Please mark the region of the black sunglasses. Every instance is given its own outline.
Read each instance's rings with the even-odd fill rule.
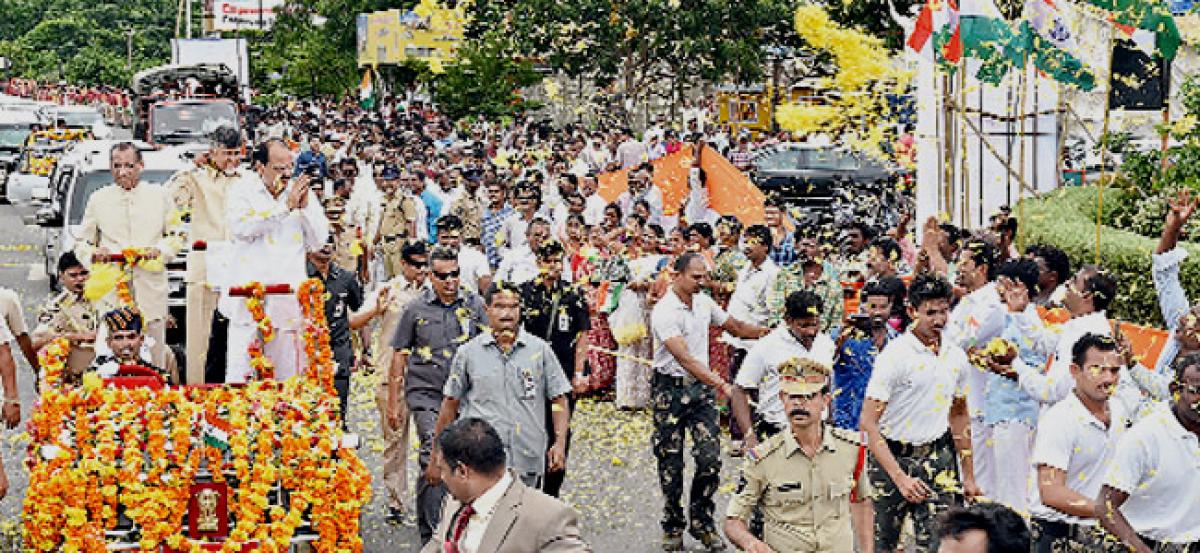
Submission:
[[[460,277],[461,271],[459,270],[452,270],[454,271],[444,272],[433,271],[432,274],[440,280],[456,279]]]

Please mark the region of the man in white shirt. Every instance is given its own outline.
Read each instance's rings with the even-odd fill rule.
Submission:
[[[628,128],[622,128],[621,133],[622,142],[618,146],[616,150],[616,159],[620,164],[622,170],[627,170],[648,161],[648,151],[645,143],[637,140],[633,137],[633,132]]]
[[[962,247],[955,276],[955,284],[968,292],[951,311],[943,336],[946,342],[967,351],[977,348],[984,348],[991,339],[999,337],[1004,328],[1007,309],[1001,298],[994,281],[997,264],[996,249],[986,241],[975,239],[966,242]],[[995,491],[993,474],[994,466],[990,426],[984,423],[983,414],[987,375],[986,369],[971,364],[966,375],[968,403],[970,408],[972,448],[976,482],[984,490]]]
[[[256,322],[246,306],[245,298],[229,296],[230,288],[256,282],[266,285],[289,284],[295,292],[301,282],[307,279],[306,253],[323,248],[329,234],[329,225],[319,201],[309,187],[310,182],[306,175],[289,182],[293,160],[292,154],[281,141],[271,140],[256,147],[253,157],[261,180],[258,185],[230,188],[227,203],[230,241],[209,250],[210,279],[217,275],[222,292],[219,308],[230,321],[226,382],[239,383],[260,378],[250,366],[248,347],[260,338]],[[274,363],[276,379],[281,380],[297,375],[304,362],[300,332],[303,322],[298,300],[294,294],[268,295],[265,300],[265,312],[275,330],[275,338],[262,346],[263,353]]]
[[[797,290],[785,300],[784,322],[764,338],[754,341],[735,378],[731,403],[736,423],[741,427],[747,449],[755,447],[759,442],[787,428],[788,422],[779,393],[779,366],[800,359],[809,359],[827,366],[832,366],[836,347],[832,339],[820,330],[822,303],[820,298],[811,292]],[[756,390],[758,399],[757,417],[751,417],[747,390]]]
[[[445,215],[437,221],[437,238],[438,244],[457,252],[459,265],[461,286],[472,292],[481,293],[487,290],[492,281],[491,269],[484,254],[473,248],[462,244],[462,232],[463,224],[461,219],[455,215]]]
[[[1065,285],[1064,305],[1072,317],[1056,329],[1047,328],[1037,317],[1026,315],[1018,319],[1022,333],[1031,346],[1055,354],[1049,369],[1043,372],[1042,367],[1031,367],[1018,358],[1014,360],[1012,368],[1017,373],[1019,385],[1032,397],[1047,406],[1059,402],[1070,393],[1074,381],[1070,376],[1070,368],[1072,347],[1079,338],[1088,332],[1112,337],[1112,327],[1106,316],[1106,310],[1117,294],[1117,281],[1112,274],[1095,265],[1088,265],[1081,268]],[[1133,417],[1142,396],[1124,367],[1113,399],[1122,403],[1126,413]]]
[[[588,226],[595,226],[602,222],[604,215],[604,210],[609,203],[597,193],[598,187],[597,177],[593,174],[584,175],[580,180],[580,191],[585,199],[585,209],[583,214],[585,222]]]
[[[507,470],[505,448],[497,431],[482,418],[463,418],[448,425],[437,438],[439,454],[436,461],[450,495],[444,503],[439,525],[421,551],[425,553],[442,553],[450,550],[460,553],[529,552],[551,551],[565,553],[591,552],[590,547],[580,538],[576,514],[571,507],[524,484]]]
[[[974,480],[966,392],[966,372],[971,368],[966,354],[961,348],[941,338],[953,293],[949,283],[939,276],[921,274],[912,281],[909,291],[909,312],[914,324],[909,331],[888,343],[878,357],[865,392],[860,425],[867,435],[871,458],[869,472],[876,495],[874,499],[876,514],[875,551],[895,551],[906,518],[912,516],[918,551],[936,551],[938,543],[934,530],[935,518],[950,507],[961,502],[961,493],[973,498],[981,493]],[[956,453],[962,469],[961,486],[956,459]]]
[[[541,190],[535,185],[528,183],[517,184],[514,189],[515,211],[502,222],[500,228],[497,232],[497,243],[510,250],[516,250],[524,246],[528,246],[527,237],[528,228],[538,215],[541,210]]]
[[[745,231],[743,251],[749,263],[737,271],[736,285],[728,304],[728,314],[742,320],[760,326],[768,326],[769,312],[767,298],[768,291],[773,283],[780,268],[769,257],[771,247],[770,232],[764,225],[754,225]],[[719,339],[732,347],[730,370],[731,379],[736,381],[739,369],[756,340],[740,339],[725,332]],[[741,438],[741,434],[731,431],[735,440]],[[832,367],[832,360],[826,365]]]
[[[652,182],[653,170],[653,165],[649,163],[644,163],[635,170],[629,172],[628,183],[629,188],[618,196],[616,203],[621,207],[622,213],[627,216],[633,213],[634,206],[638,201],[643,200],[649,204],[650,218],[647,223],[661,224],[664,204],[662,190]]]
[[[1130,550],[1142,553],[1162,551],[1194,552],[1200,539],[1200,428],[1200,354],[1187,354],[1176,359],[1172,365],[1175,376],[1170,386],[1173,400],[1170,405],[1158,404],[1152,412],[1134,425],[1118,442],[1108,473],[1096,502],[1096,514],[1104,528]]]
[[[1035,553],[1055,553],[1061,551],[1105,551],[1104,537],[1095,524],[1096,498],[1115,450],[1117,441],[1126,429],[1126,417],[1118,402],[1108,401],[1119,378],[1122,359],[1116,343],[1109,337],[1089,333],[1080,338],[1073,347],[1071,370],[1075,383],[1074,392],[1044,412],[1039,420],[1031,461],[1037,473],[1031,504],[1032,524],[1036,538]]]
[[[677,258],[673,266],[676,276],[670,288],[654,307],[650,318],[654,345],[652,395],[654,431],[651,439],[665,504],[661,524],[664,532],[663,549],[669,551],[682,551],[684,528],[707,549],[723,550],[724,545],[713,520],[713,496],[719,483],[720,469],[720,446],[715,391],[731,396],[733,387],[708,366],[709,326],[718,326],[739,337],[758,338],[767,334],[769,329],[741,321],[726,314],[712,298],[700,292],[701,285],[707,280],[708,267],[703,257],[696,252],[685,252]],[[685,433],[691,434],[696,468],[690,488],[690,528],[682,507]]]

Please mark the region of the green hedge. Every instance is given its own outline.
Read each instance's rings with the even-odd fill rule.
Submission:
[[[1097,188],[1093,186],[1061,188],[1044,196],[1023,200],[1024,218],[1022,233],[1025,244],[1043,243],[1060,247],[1071,259],[1073,268],[1095,261]],[[1118,276],[1119,294],[1110,310],[1110,316],[1135,323],[1164,327],[1151,275],[1152,255],[1159,239],[1104,225],[1101,233],[1100,264]],[[1191,294],[1200,289],[1200,248],[1193,244],[1180,242],[1190,253],[1181,270],[1182,287]],[[1133,201],[1116,188],[1106,188],[1104,198],[1106,214],[1123,202]]]

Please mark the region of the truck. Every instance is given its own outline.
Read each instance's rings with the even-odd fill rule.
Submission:
[[[219,127],[228,126],[240,130],[240,115],[242,104],[238,79],[233,70],[221,63],[186,65],[171,64],[147,69],[135,74],[132,80],[132,88],[134,95],[134,138],[155,145],[177,145],[205,142],[210,134]]]

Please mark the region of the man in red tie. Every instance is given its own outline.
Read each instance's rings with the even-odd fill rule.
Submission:
[[[580,538],[575,511],[562,502],[524,484],[507,470],[504,445],[495,429],[480,418],[463,418],[447,426],[438,437],[436,446],[440,453],[436,458],[444,483],[450,494],[443,507],[441,521],[432,538],[422,549],[422,553],[518,553],[541,552],[591,552],[590,547]]]

